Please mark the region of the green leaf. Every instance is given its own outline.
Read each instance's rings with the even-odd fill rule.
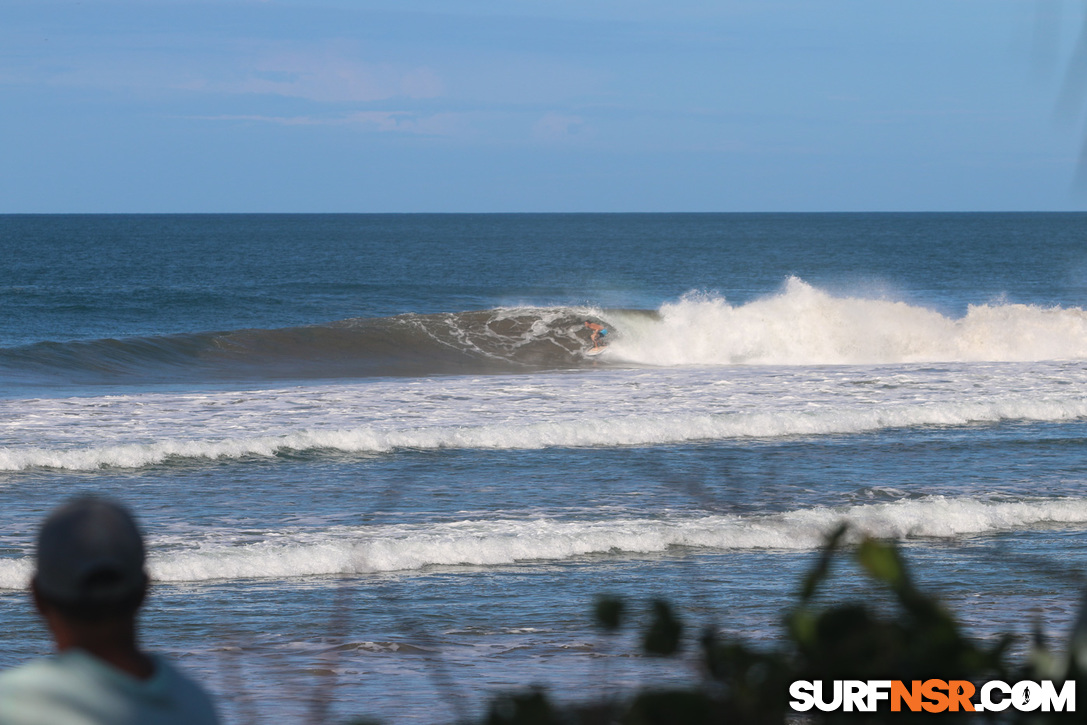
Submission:
[[[867,537],[859,546],[856,555],[859,562],[872,577],[896,589],[904,587],[907,583],[906,570],[895,546]]]
[[[802,602],[806,602],[813,596],[818,585],[828,576],[830,563],[841,541],[848,529],[848,524],[843,522],[827,536],[826,542],[821,552],[820,557],[813,569],[808,573],[803,582],[800,597]]]
[[[597,598],[594,609],[594,619],[597,626],[609,632],[613,632],[619,629],[622,623],[625,605],[621,599],[608,595],[602,595]]]
[[[683,625],[673,613],[669,604],[661,599],[653,602],[653,619],[644,639],[644,649],[647,654],[661,656],[670,656],[679,650]]]

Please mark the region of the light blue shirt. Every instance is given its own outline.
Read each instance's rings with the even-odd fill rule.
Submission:
[[[53,657],[34,661],[0,674],[0,725],[215,725],[219,722],[210,698],[200,687],[159,657],[152,655],[154,673],[148,680],[140,680],[117,669],[80,649],[69,649]]]

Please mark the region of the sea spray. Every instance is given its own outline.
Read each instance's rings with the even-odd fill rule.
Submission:
[[[661,306],[658,317],[614,315],[615,325],[621,332],[611,351],[612,359],[657,366],[696,365],[800,365],[1067,360],[1087,358],[1087,312],[1079,308],[1043,307],[1018,304],[971,305],[964,317],[956,319],[927,308],[900,301],[833,295],[792,277],[778,293],[741,305],[733,305],[721,296],[693,293]]]

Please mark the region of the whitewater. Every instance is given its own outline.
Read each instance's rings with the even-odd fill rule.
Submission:
[[[591,555],[661,553],[680,546],[688,550],[816,550],[839,525],[848,524],[847,542],[867,535],[889,539],[962,537],[1042,526],[1087,524],[1087,501],[1080,499],[1028,500],[1012,502],[931,496],[913,500],[835,508],[818,507],[762,516],[666,516],[650,519],[561,520],[553,517],[518,520],[500,519],[471,519],[427,525],[340,527],[322,530],[247,531],[244,537],[222,533],[154,538],[150,543],[155,552],[149,564],[152,579],[159,582],[191,582],[246,579],[274,579],[416,571],[429,567],[498,566],[529,562],[542,563]],[[21,589],[27,586],[33,568],[27,560],[0,560],[0,588]]]
[[[374,454],[404,449],[529,449],[551,447],[640,446],[745,438],[835,435],[924,426],[968,426],[1013,421],[1070,422],[1087,417],[1087,366],[1068,362],[1031,366],[1004,363],[982,365],[899,366],[815,368],[777,367],[755,371],[702,366],[673,370],[628,369],[478,378],[450,377],[403,383],[377,381],[362,385],[328,385],[253,391],[188,394],[155,393],[30,400],[0,400],[0,472],[44,468],[90,471],[102,468],[138,468],[190,460],[221,460],[269,457],[291,452]]]
[[[832,295],[792,276],[778,294],[736,306],[721,297],[695,293],[662,306],[656,319],[646,322],[619,316],[628,332],[615,348],[616,356],[631,362],[663,366],[709,364],[803,365],[888,364],[919,362],[992,362],[1082,359],[1087,356],[1087,313],[1083,309],[1000,303],[970,305],[966,315],[956,318],[925,307],[903,301]]]

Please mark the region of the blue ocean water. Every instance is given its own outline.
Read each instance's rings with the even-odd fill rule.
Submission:
[[[844,519],[860,531],[902,540],[920,583],[939,591],[977,637],[1028,630],[1035,618],[1056,638],[1068,630],[1080,603],[1087,538],[1087,216],[1080,214],[638,214],[629,215],[430,215],[0,216],[0,612],[3,668],[50,651],[24,595],[35,527],[48,509],[76,491],[118,496],[136,511],[151,543],[154,592],[145,616],[146,645],[172,655],[216,692],[230,722],[297,721],[367,715],[393,722],[444,722],[481,709],[494,691],[537,683],[563,697],[584,697],[586,681],[622,688],[675,668],[631,656],[633,641],[613,642],[593,631],[589,614],[598,592],[674,599],[691,624],[769,642],[823,536]],[[589,359],[588,319],[610,329],[608,352]],[[871,596],[865,581],[843,570],[835,596]]]

